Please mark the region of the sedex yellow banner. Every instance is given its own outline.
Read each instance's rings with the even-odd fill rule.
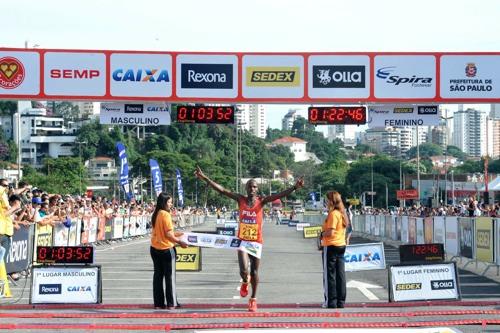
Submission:
[[[177,254],[176,259],[176,271],[201,271],[202,260],[201,259],[201,247],[190,247],[192,246],[186,248],[176,247]]]
[[[311,226],[309,227],[305,227],[303,228],[303,232],[304,238],[316,238],[321,232],[322,227],[320,226]]]
[[[486,262],[493,262],[494,257],[493,242],[493,219],[488,217],[477,217],[476,220],[476,258],[481,261]]]

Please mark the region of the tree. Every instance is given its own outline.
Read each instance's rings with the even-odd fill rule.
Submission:
[[[432,156],[438,156],[443,155],[443,151],[441,147],[438,145],[431,143],[424,143],[419,146],[420,159],[421,158],[428,158]],[[411,158],[415,158],[417,154],[417,147],[415,146],[408,150],[407,155]]]
[[[461,160],[465,160],[467,156],[467,154],[466,154],[459,148],[455,146],[449,145],[446,149],[447,154],[457,158],[457,159]]]

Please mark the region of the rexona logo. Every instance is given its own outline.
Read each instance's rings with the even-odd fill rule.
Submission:
[[[270,86],[273,87],[294,87],[300,85],[300,67],[246,67],[246,82],[247,86],[262,87]]]
[[[62,290],[61,284],[40,284],[39,287],[39,293],[40,295],[47,294],[45,295],[52,294],[61,294],[61,290]]]
[[[380,254],[377,252],[373,253],[369,252],[367,253],[361,254],[363,253],[355,254],[345,254],[344,258],[346,262],[355,262],[372,261],[381,260]]]
[[[396,284],[396,291],[402,291],[417,290],[421,290],[422,288],[422,283],[407,283],[403,284]]]
[[[23,81],[25,77],[25,70],[23,65],[17,58],[11,57],[4,57],[0,59],[0,87],[6,89],[13,89],[18,87]]]
[[[454,289],[454,281],[452,280],[432,280],[430,281],[431,285],[431,289],[434,290],[453,289]]]
[[[340,65],[336,66],[313,66],[313,88],[365,88],[365,66],[349,66]]]
[[[143,113],[144,108],[143,104],[125,104],[124,107],[124,112],[127,113],[132,113],[139,114]]]
[[[183,63],[181,66],[181,88],[186,89],[233,89],[233,64],[197,64]]]
[[[167,70],[149,69],[117,69],[112,73],[113,81],[129,82],[170,82],[169,74]]]
[[[382,79],[386,81],[386,83],[393,84],[397,86],[400,85],[409,85],[413,87],[430,87],[432,84],[433,78],[429,77],[419,77],[415,75],[410,76],[404,76],[394,75],[397,67],[393,66],[385,67],[378,69],[376,74],[377,78]]]

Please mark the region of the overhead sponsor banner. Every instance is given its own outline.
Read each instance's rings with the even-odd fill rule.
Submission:
[[[373,270],[376,269],[385,269],[386,265],[383,243],[370,243],[368,244],[362,244],[348,245],[345,252],[344,256],[345,262],[345,270],[348,271]]]
[[[476,224],[475,237],[476,241],[475,246],[476,259],[481,261],[490,263],[494,262],[494,236],[493,238],[494,232],[493,219],[489,217],[476,217]]]
[[[243,81],[242,92],[244,98],[286,98],[299,99],[304,96],[304,57],[300,55],[244,55],[242,58],[242,83]]]
[[[177,182],[178,198],[178,205],[179,207],[183,207],[184,205],[184,199],[182,183],[181,174],[179,170],[179,169],[176,168],[176,178]]]
[[[256,242],[246,241],[240,239],[236,237],[212,234],[185,232],[180,238],[184,241],[190,245],[202,247],[216,248],[223,249],[230,249],[243,251],[255,257],[260,258],[262,253],[262,244]]]
[[[135,53],[131,54],[123,53],[112,53],[110,56],[110,95],[117,97],[170,97],[172,94],[172,56],[169,54],[147,54]]]
[[[473,98],[477,99],[500,98],[500,56],[480,55],[443,55],[440,59],[440,94],[442,98]]]
[[[200,247],[188,247],[186,248],[176,247],[176,271],[202,271],[202,253]]]
[[[397,196],[397,200],[403,200],[414,199],[418,199],[418,193],[417,189],[410,189],[406,190],[397,190],[396,192]]]
[[[304,227],[303,230],[303,234],[304,238],[317,238],[321,232],[322,231],[322,227],[320,226],[311,226],[307,227]]]
[[[474,240],[473,233],[474,228],[473,225],[473,218],[458,218],[459,233],[459,253],[461,256],[473,259]]]
[[[145,126],[149,126],[170,125],[171,121],[170,106],[165,104],[152,104],[130,103],[120,104],[122,103],[101,103],[100,120],[100,124],[122,125]]]
[[[133,198],[133,194],[130,188],[130,186],[128,178],[128,158],[126,152],[125,147],[121,142],[117,142],[116,144],[116,148],[117,148],[120,161],[120,167],[119,180],[120,184],[123,188],[128,200],[130,200]]]
[[[33,266],[32,273],[31,304],[38,304],[63,303],[101,303],[101,277],[100,266],[81,266],[67,267],[47,266],[41,267]]]
[[[149,163],[151,171],[151,175],[153,186],[155,190],[156,196],[158,196],[162,191],[162,183],[163,185],[161,171],[159,165],[157,161],[153,159],[149,159]]]
[[[220,98],[236,98],[238,94],[238,58],[234,55],[207,55],[181,54],[176,57],[176,71],[177,75],[176,82],[176,93],[178,97],[197,97]]]
[[[438,105],[420,105],[416,106],[412,105],[387,105],[382,104],[378,105],[373,105],[368,107],[368,120],[367,124],[370,128],[379,127],[390,127],[425,126],[435,126],[439,125],[439,120],[440,122]]]
[[[308,73],[309,77],[308,84],[308,95],[312,98],[368,98],[370,94],[370,57],[362,55],[342,56],[322,55],[313,55],[308,58]]]
[[[44,91],[45,95],[54,96],[104,96],[106,93],[106,57],[104,53],[92,53],[46,52],[44,55]]]
[[[40,92],[40,53],[34,52],[0,51],[0,95],[38,95]]]
[[[390,301],[408,301],[431,300],[460,299],[460,293],[457,276],[455,262],[450,263],[431,264],[413,265],[396,265],[390,267]]]
[[[436,57],[433,55],[378,55],[374,57],[374,92],[376,98],[399,98],[432,99],[436,97]]]

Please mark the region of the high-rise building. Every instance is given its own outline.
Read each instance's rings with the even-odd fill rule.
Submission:
[[[433,127],[430,134],[431,138],[430,142],[434,144],[438,145],[444,149],[448,146],[447,133],[447,127],[445,126],[437,126]]]
[[[400,146],[400,133],[399,129],[391,127],[383,128],[385,127],[377,127],[366,130],[364,138],[363,143],[373,148],[373,152],[381,152],[389,155],[394,157],[398,157],[401,155]]]
[[[344,143],[345,139],[345,125],[331,125],[329,126],[328,127],[327,138],[328,142],[332,142],[333,140],[338,139],[342,140]]]
[[[86,119],[99,115],[100,111],[100,102],[73,102],[72,104],[78,107],[79,111],[79,116],[78,118],[82,119]]]
[[[491,121],[492,127],[491,125],[492,139],[492,146],[491,151],[492,149],[491,156],[492,158],[496,159],[500,158],[500,118],[498,119],[492,119]]]
[[[489,117],[492,119],[496,120],[500,119],[500,104],[491,104],[491,109]]]
[[[487,146],[489,141],[493,146],[493,130],[488,131],[487,117],[487,113],[484,111],[472,109],[468,109],[464,111],[458,111],[454,113],[454,121],[453,144],[459,148],[465,153],[473,157],[480,157],[486,155],[489,150]],[[487,140],[489,136],[492,140]]]
[[[299,116],[296,109],[290,109],[287,114],[283,117],[282,122],[282,130],[291,130],[294,122],[297,118]]]
[[[266,119],[265,114],[264,105],[260,104],[248,104],[249,116],[249,131],[254,135],[260,138],[264,139],[266,136]]]
[[[407,152],[414,146],[413,143],[413,131],[411,127],[399,127],[398,130],[400,134],[400,152],[402,156],[406,156]]]
[[[249,108],[247,104],[239,104],[235,106],[235,123],[238,129],[243,130],[249,131],[250,127],[249,110]]]

